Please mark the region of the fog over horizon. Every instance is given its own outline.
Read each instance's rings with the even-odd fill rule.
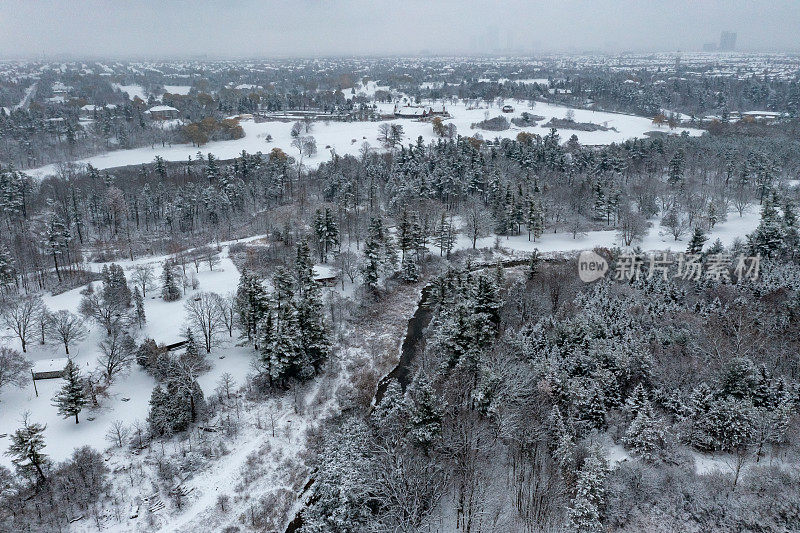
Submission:
[[[798,51],[795,29],[800,26],[800,2],[781,0],[765,3],[745,1],[707,1],[641,2],[622,0],[544,2],[512,0],[500,3],[473,0],[428,2],[409,0],[401,3],[361,0],[323,1],[319,0],[271,1],[237,0],[214,2],[206,0],[162,2],[139,0],[124,2],[44,0],[40,1],[0,0],[0,59],[54,57],[155,58],[205,56],[209,58],[362,56],[436,54],[518,54],[597,51],[603,52],[700,51],[705,43],[719,43],[721,31],[737,32],[737,51]]]

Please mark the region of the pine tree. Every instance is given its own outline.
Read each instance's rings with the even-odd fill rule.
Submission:
[[[675,152],[669,163],[668,176],[668,182],[672,185],[679,183],[682,179],[685,156],[683,150],[680,149]]]
[[[700,254],[704,245],[707,241],[708,237],[705,233],[700,226],[696,226],[694,230],[693,234],[688,245],[687,252],[689,254]]]
[[[339,232],[338,224],[337,224],[332,211],[330,208],[326,208],[324,217],[325,227],[324,239],[326,254],[332,251],[340,245]]]
[[[408,212],[404,207],[397,227],[398,237],[398,245],[401,251],[401,261],[405,262],[406,258],[406,254],[415,248],[415,241],[412,229],[413,227],[413,223],[409,216]]]
[[[296,376],[306,378],[313,374],[313,369],[308,365],[304,365],[305,359],[295,300],[294,281],[288,271],[282,267],[278,267],[273,277],[273,283],[274,291],[272,297],[274,312],[274,318],[269,312],[259,326],[260,335],[259,342],[265,344],[259,344],[262,361],[266,368],[271,382],[282,387],[288,378]],[[306,374],[301,376],[301,370]]]
[[[784,232],[783,225],[773,204],[770,199],[765,199],[761,214],[761,222],[754,232],[747,237],[749,250],[752,255],[760,255],[763,257],[771,257],[777,255],[783,251],[784,245]]]
[[[64,371],[63,378],[65,381],[62,387],[54,399],[54,405],[58,407],[58,412],[62,417],[67,418],[74,416],[77,425],[79,422],[78,415],[87,402],[84,393],[84,381],[77,367],[71,358],[69,359]]]
[[[436,395],[429,381],[422,377],[416,382],[412,396],[413,401],[410,414],[410,429],[409,434],[413,443],[421,448],[427,454],[441,433],[441,426],[443,415],[442,401]]]
[[[187,360],[192,361],[201,361],[201,356],[200,351],[197,344],[192,331],[191,328],[187,328],[184,335],[186,340],[185,349],[184,355]]]
[[[440,256],[444,255],[449,258],[452,249],[454,244],[454,238],[453,227],[451,223],[447,218],[445,213],[443,213],[440,220],[439,229],[436,236],[435,243],[440,250]]]
[[[161,277],[162,289],[161,294],[164,301],[175,301],[181,298],[181,294],[176,282],[172,263],[168,260],[163,263],[163,268]]]
[[[581,533],[598,533],[602,531],[601,510],[605,502],[605,484],[608,468],[606,460],[602,456],[601,450],[595,448],[585,460],[583,465],[578,473],[575,497],[569,511],[569,519],[575,531]]]
[[[364,245],[364,255],[365,261],[361,268],[365,286],[372,290],[376,290],[379,280],[383,261],[382,246],[383,232],[381,222],[379,218],[372,218],[368,237]]]
[[[526,224],[528,231],[528,236],[530,241],[532,235],[535,242],[537,238],[540,238],[544,231],[544,212],[539,198],[529,199],[526,215]]]
[[[538,249],[534,249],[530,256],[528,264],[528,278],[535,278],[538,273],[541,262],[541,256]]]
[[[646,461],[652,462],[657,460],[662,449],[665,436],[664,428],[656,418],[649,402],[639,410],[622,439],[624,444],[630,448],[633,453]]]
[[[258,326],[268,309],[268,298],[267,293],[260,279],[253,273],[250,270],[244,269],[240,277],[235,300],[235,306],[238,316],[238,320],[244,336],[250,341],[256,338]]]
[[[137,322],[139,328],[142,328],[146,320],[143,298],[138,286],[134,288],[133,296],[135,311],[135,315]]]
[[[12,461],[18,473],[24,477],[37,477],[42,482],[47,481],[43,470],[50,462],[48,456],[41,451],[45,448],[44,435],[46,425],[29,422],[27,412],[23,418],[23,427],[16,430],[11,436],[11,443],[8,450],[5,454],[12,457]]]
[[[409,407],[400,384],[396,379],[391,379],[388,384],[379,404],[376,405],[370,416],[372,422],[375,426],[382,438],[389,440],[396,441],[402,438],[404,427],[409,415]]]
[[[161,385],[157,385],[152,391],[149,403],[150,407],[148,418],[148,422],[150,426],[151,433],[155,435],[163,435],[168,433],[171,427],[168,417],[168,408],[169,398]]]
[[[418,281],[420,277],[419,269],[416,262],[412,258],[408,257],[402,260],[402,280],[408,283],[413,283]]]
[[[123,269],[118,265],[113,263],[108,267],[104,266],[102,271],[103,287],[103,297],[106,301],[118,303],[122,307],[130,307],[132,295],[128,285]]]
[[[627,416],[634,419],[641,410],[650,405],[649,397],[645,389],[641,383],[638,383],[632,392],[625,401],[624,410]]]
[[[313,276],[313,265],[310,259],[310,250],[303,240],[297,247],[295,304],[297,323],[299,329],[302,353],[301,376],[305,378],[310,377],[319,369],[322,363],[327,357],[329,349],[329,343],[322,310],[323,304],[319,286]]]
[[[13,260],[5,245],[0,242],[0,287],[15,281],[16,277],[16,271]]]
[[[798,229],[798,224],[796,208],[791,198],[786,198],[783,209],[783,227],[785,247],[793,258],[800,243],[800,229]],[[0,250],[0,265],[2,265],[2,254]],[[2,276],[2,271],[0,267],[0,279]]]
[[[54,212],[51,212],[46,220],[44,231],[42,235],[44,247],[52,258],[54,266],[59,282],[62,281],[61,271],[60,267],[64,264],[60,264],[59,260],[66,248],[71,236],[67,227],[62,218]]]

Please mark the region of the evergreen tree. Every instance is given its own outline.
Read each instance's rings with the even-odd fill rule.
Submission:
[[[530,241],[532,234],[534,242],[538,238],[540,238],[544,231],[544,213],[540,199],[536,198],[534,199],[529,199],[526,215],[526,224],[528,231],[528,237]]]
[[[260,279],[250,270],[244,269],[240,277],[235,300],[235,306],[238,317],[239,324],[244,336],[250,341],[256,338],[257,334],[258,325],[266,314],[268,310],[269,299],[266,291]]]
[[[398,245],[401,251],[401,261],[405,262],[406,258],[406,254],[415,249],[416,244],[413,229],[413,222],[409,216],[408,211],[404,208],[401,214],[397,229],[398,235]]]
[[[47,481],[43,470],[50,462],[48,456],[41,451],[45,448],[44,437],[45,425],[29,422],[27,412],[23,418],[23,426],[15,431],[11,436],[11,443],[5,455],[12,457],[12,462],[20,475],[28,478],[36,477],[42,482]]]
[[[174,372],[168,377],[165,388],[160,385],[156,386],[151,395],[148,419],[151,431],[155,435],[163,436],[186,430],[193,423],[197,421],[205,410],[205,402],[202,391],[197,382],[192,376],[180,368],[176,368]]]
[[[0,243],[0,287],[13,282],[16,280],[16,270],[14,266],[14,262],[8,250],[4,244]]]
[[[719,220],[716,206],[714,202],[710,201],[708,205],[708,212],[707,214],[710,228],[713,229],[716,224]]]
[[[63,374],[64,383],[61,389],[53,399],[60,415],[66,419],[74,415],[76,424],[79,423],[78,415],[87,402],[84,393],[84,381],[77,367],[71,358],[69,359]]]
[[[627,416],[634,419],[640,411],[650,405],[649,397],[645,389],[641,383],[638,383],[632,392],[625,401],[624,410]]]
[[[419,268],[416,263],[412,258],[409,257],[402,260],[402,280],[408,283],[412,283],[417,282],[420,278]]]
[[[798,223],[796,209],[793,200],[789,198],[785,200],[783,211],[783,227],[785,248],[793,258],[796,253],[799,245],[800,247],[800,229],[798,229]],[[0,252],[0,277],[2,277],[2,255]]]
[[[142,328],[146,320],[143,298],[138,286],[134,288],[133,296],[136,320],[139,328]]]
[[[415,384],[412,396],[412,404],[410,414],[410,429],[409,434],[413,443],[421,448],[427,454],[441,433],[441,426],[443,415],[442,401],[435,393],[429,381],[422,376]]]
[[[435,243],[440,250],[440,256],[444,255],[449,258],[450,254],[455,242],[455,238],[453,226],[450,220],[448,220],[446,214],[443,213],[440,220],[439,229],[436,236]]]
[[[162,289],[161,291],[162,299],[166,301],[175,301],[181,298],[181,294],[176,282],[172,263],[168,260],[163,262],[163,268],[161,277]]]
[[[534,249],[530,256],[528,266],[528,278],[535,278],[539,271],[539,268],[542,260],[538,249]]]
[[[285,268],[279,267],[273,277],[273,284],[274,290],[272,300],[274,310],[274,318],[271,312],[267,313],[259,326],[259,347],[262,362],[266,368],[271,383],[284,386],[288,378],[297,376],[306,378],[313,374],[313,369],[305,357],[298,318],[298,313],[295,305],[294,281],[289,273]]]
[[[761,220],[759,225],[754,232],[747,237],[749,250],[752,255],[760,255],[763,257],[771,257],[780,254],[784,248],[784,232],[783,225],[775,208],[770,199],[765,199],[761,214]]]
[[[382,225],[379,218],[373,218],[370,225],[369,234],[364,246],[364,262],[361,268],[365,286],[372,290],[376,289],[379,281],[383,261],[382,248]]]
[[[324,239],[326,255],[331,252],[340,245],[339,228],[332,211],[330,208],[326,208],[324,218],[325,226]]]
[[[313,277],[313,265],[310,259],[310,252],[307,243],[303,241],[298,245],[296,260],[296,278],[295,305],[302,352],[301,377],[308,378],[316,372],[328,355],[329,345],[326,328],[323,319],[323,304],[319,285]]]
[[[193,334],[191,328],[187,328],[184,335],[186,340],[184,356],[189,361],[201,361],[201,354]]]
[[[118,265],[112,263],[109,267],[104,266],[102,271],[103,289],[103,298],[107,301],[116,303],[120,306],[126,308],[130,306],[132,297],[123,269]]]
[[[649,402],[640,408],[634,418],[622,439],[624,444],[629,447],[634,454],[649,462],[656,461],[659,457],[665,436],[665,432],[661,423],[656,418]]]
[[[396,379],[391,379],[379,404],[377,404],[369,417],[383,439],[397,442],[396,441],[402,437],[409,414],[409,407],[400,384]]]
[[[576,494],[572,505],[569,510],[569,518],[574,531],[581,533],[598,533],[603,531],[601,511],[605,503],[605,484],[608,468],[606,460],[602,456],[601,450],[594,448],[585,460],[577,476]]]
[[[700,226],[696,226],[694,230],[693,234],[688,245],[687,252],[689,254],[700,254],[704,245],[707,241],[708,237],[705,233]]]
[[[682,180],[685,155],[682,149],[678,149],[671,159],[668,166],[668,183],[675,185]]]
[[[317,209],[315,213],[313,224],[314,229],[317,240],[319,251],[320,261],[324,263],[327,253],[327,249],[325,240],[327,231],[326,230],[325,218],[323,210]]]

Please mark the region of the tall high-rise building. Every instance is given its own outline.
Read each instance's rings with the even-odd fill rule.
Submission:
[[[736,44],[737,34],[734,32],[723,31],[721,35],[720,42],[719,51],[731,51],[735,50]]]

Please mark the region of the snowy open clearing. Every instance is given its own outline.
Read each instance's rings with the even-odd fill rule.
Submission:
[[[522,131],[544,135],[550,130],[542,126],[552,118],[563,119],[571,109],[574,113],[576,122],[590,122],[618,130],[588,132],[564,129],[558,130],[563,143],[574,133],[582,144],[600,145],[624,141],[658,129],[649,118],[616,113],[574,109],[563,106],[541,103],[532,108],[509,101],[515,108],[515,113],[502,113],[496,106],[471,109],[462,101],[454,105],[444,104],[452,116],[444,122],[455,124],[459,135],[470,136],[478,133],[486,139],[503,138],[514,138]],[[219,159],[229,159],[239,156],[243,150],[249,153],[267,152],[276,147],[296,158],[300,157],[299,151],[291,146],[292,138],[290,133],[293,123],[275,121],[256,123],[250,120],[240,122],[246,134],[243,139],[211,142],[200,147],[184,144],[153,148],[147,147],[115,151],[79,160],[76,163],[90,163],[97,168],[104,169],[152,162],[157,155],[168,161],[185,161],[190,157],[194,158],[198,151],[214,154]],[[318,152],[315,156],[302,158],[305,165],[315,166],[330,159],[331,153],[357,155],[365,141],[374,148],[380,149],[378,129],[383,122],[322,122],[315,122],[311,133],[316,139]],[[519,116],[525,111],[546,117],[539,125],[524,127],[512,126],[505,131],[495,132],[470,128],[472,124],[503,114],[508,119]],[[426,143],[436,138],[430,123],[407,119],[396,119],[388,122],[402,125],[404,129],[403,144],[414,143],[420,135]],[[32,175],[41,177],[55,172],[55,164],[25,171]],[[391,113],[395,104],[378,104],[382,113]],[[681,128],[672,132],[688,131],[693,136],[701,135],[704,130]],[[439,109],[442,105],[442,101],[425,103]],[[272,135],[272,142],[267,142],[266,135]]]
[[[588,250],[598,247],[617,247],[624,248],[618,232],[614,230],[590,231],[579,234],[574,239],[572,234],[565,230],[555,233],[548,231],[535,241],[529,239],[524,229],[522,235],[506,236],[493,235],[477,239],[476,245],[478,249],[494,247],[496,241],[502,247],[513,251],[529,253],[536,249],[542,252],[564,252]],[[718,223],[708,232],[709,244],[718,239],[727,247],[737,239],[745,239],[759,224],[759,206],[752,205],[745,209],[742,217],[735,211],[730,211],[726,221]],[[646,236],[640,242],[634,243],[634,247],[638,247],[645,251],[662,251],[685,252],[690,235],[688,233],[676,240],[661,226],[657,218],[652,220]],[[454,249],[467,249],[472,247],[472,241],[465,235],[459,234]]]

